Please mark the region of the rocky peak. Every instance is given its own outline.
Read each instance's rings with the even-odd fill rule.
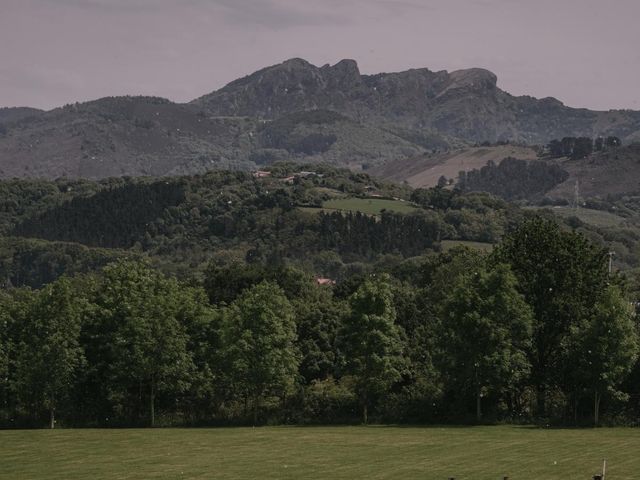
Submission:
[[[458,89],[462,88],[479,91],[486,90],[492,90],[496,88],[497,84],[497,76],[488,70],[480,68],[472,68],[470,69],[457,70],[449,73],[450,82],[449,89]]]
[[[538,100],[532,97],[515,97],[497,87],[497,75],[483,68],[462,69],[450,72],[421,68],[398,72],[362,75],[355,60],[345,59],[333,65],[316,66],[300,58],[293,58],[275,66],[268,67],[193,101],[211,115],[228,116],[250,116],[273,119],[295,112],[321,108],[336,111],[351,118],[378,125],[432,132],[472,142],[503,139],[542,143],[556,137],[590,135],[598,122],[597,131],[612,132],[623,138],[629,138],[640,127],[640,114],[636,117],[626,112],[619,120],[604,124],[602,118],[613,118],[614,114],[602,116],[586,110],[572,109],[553,99]]]
[[[328,64],[322,67],[321,70],[330,88],[350,88],[362,84],[362,79],[356,60],[344,59],[332,66]]]
[[[356,61],[351,59],[344,59],[332,66],[328,65],[328,64],[323,67],[322,68],[335,74],[341,74],[351,76],[360,76],[359,68]]]
[[[313,65],[305,60],[300,58],[292,58],[270,68],[275,69],[284,69],[289,71],[300,70],[315,70],[318,68]]]

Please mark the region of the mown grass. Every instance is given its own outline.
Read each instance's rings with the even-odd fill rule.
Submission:
[[[640,473],[640,429],[557,430],[522,427],[499,426],[495,427],[287,427],[191,429],[60,430],[0,431],[0,479],[7,479],[280,479],[409,479],[435,480],[453,477],[459,480],[495,480],[507,475],[513,480],[588,480],[599,471],[603,458],[608,459],[607,480],[636,480]]]

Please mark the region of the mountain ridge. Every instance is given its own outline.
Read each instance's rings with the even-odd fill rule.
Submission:
[[[526,144],[543,144],[556,137],[615,135],[626,141],[640,140],[640,112],[628,110],[602,112],[567,107],[555,98],[515,97],[499,88],[497,76],[486,69],[474,68],[446,72],[420,68],[397,72],[362,75],[356,61],[348,59],[318,67],[303,59],[293,58],[257,71],[187,103],[177,103],[158,97],[131,96],[107,97],[87,102],[71,104],[48,111],[25,108],[0,108],[0,177],[101,178],[115,176],[168,175],[198,173],[219,168],[254,169],[277,160],[304,162],[324,162],[357,170],[380,166],[389,162],[486,141],[508,141]],[[324,111],[335,112],[343,117],[337,122]]]
[[[469,142],[495,141],[506,140],[539,144],[565,136],[592,136],[614,134],[624,138],[640,132],[640,112],[628,110],[599,111],[568,107],[553,97],[539,99],[529,96],[514,96],[497,87],[497,76],[488,70],[479,68],[434,72],[425,67],[397,72],[361,75],[355,60],[342,60],[334,65],[315,66],[305,60],[295,58],[257,71],[190,102],[216,115],[249,115],[269,119],[291,111],[317,108],[318,105],[348,115],[357,120],[387,126],[391,123],[459,138]]]

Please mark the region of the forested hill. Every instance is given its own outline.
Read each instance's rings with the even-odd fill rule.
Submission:
[[[225,265],[233,262],[275,265],[294,265],[316,276],[339,280],[358,272],[372,271],[379,265],[398,265],[408,259],[447,249],[462,242],[487,250],[524,218],[541,214],[588,235],[596,244],[605,245],[616,242],[616,267],[637,267],[638,234],[619,225],[593,225],[570,216],[554,216],[551,211],[523,209],[485,193],[464,192],[444,188],[416,189],[380,181],[367,175],[320,165],[312,171],[303,166],[283,163],[255,172],[219,171],[193,176],[158,178],[117,178],[97,182],[85,180],[71,181],[12,180],[0,182],[0,277],[5,285],[38,287],[65,273],[75,273],[95,269],[121,257],[150,257],[163,271],[197,279],[210,262]]]
[[[37,285],[52,278],[38,272],[61,272],[46,263],[73,263],[68,253],[60,254],[61,245],[79,244],[90,249],[78,253],[82,257],[96,247],[119,254],[149,255],[170,270],[192,273],[202,270],[208,261],[281,264],[292,262],[318,274],[335,278],[387,257],[399,259],[415,256],[440,248],[442,240],[461,239],[490,243],[497,241],[518,214],[504,202],[485,195],[458,195],[448,191],[422,191],[378,181],[366,175],[324,166],[308,172],[301,166],[281,164],[268,170],[252,172],[220,171],[189,177],[114,179],[102,181],[44,181],[14,180],[0,183],[2,196],[0,232],[12,240],[4,240],[2,277],[10,283]],[[35,277],[29,281],[24,271],[27,248],[42,249],[48,242],[51,250],[51,256],[36,255],[29,269]],[[96,264],[92,257],[87,266]],[[31,243],[20,243],[27,237]]]

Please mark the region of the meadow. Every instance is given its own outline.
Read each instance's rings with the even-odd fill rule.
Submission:
[[[366,427],[284,427],[192,429],[81,429],[0,431],[0,479],[167,479],[407,479],[436,480],[454,477],[458,480],[497,480],[509,475],[510,480],[587,480],[600,470],[603,458],[607,459],[607,480],[636,480],[640,471],[640,429],[622,428],[580,429],[549,429],[509,426],[473,427],[412,427],[370,426]]]
[[[399,213],[409,213],[418,209],[410,202],[406,201],[371,197],[363,198],[350,197],[348,198],[336,198],[328,200],[324,202],[321,209],[305,209],[311,211],[324,211],[328,212],[335,211],[343,211],[360,212],[367,215],[380,215],[383,210]]]
[[[620,216],[606,211],[584,208],[576,209],[571,207],[557,206],[550,209],[557,215],[564,218],[571,217],[577,217],[584,223],[598,227],[618,227],[628,220]],[[540,209],[540,207],[524,207],[527,209]]]

